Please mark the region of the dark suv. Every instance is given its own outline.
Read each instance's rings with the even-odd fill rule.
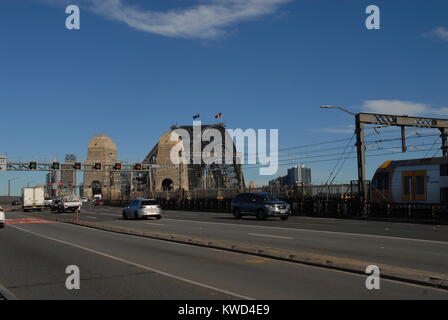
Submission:
[[[260,193],[240,193],[231,201],[231,208],[235,218],[239,219],[245,215],[254,215],[260,220],[265,219],[268,217],[279,217],[283,220],[287,220],[291,212],[290,205],[285,202],[279,200],[275,197],[267,193],[258,192]]]

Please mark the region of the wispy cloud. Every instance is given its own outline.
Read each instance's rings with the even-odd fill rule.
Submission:
[[[140,31],[171,37],[176,37],[196,39],[214,39],[226,35],[231,27],[239,23],[255,19],[267,15],[276,13],[280,6],[293,0],[198,0],[198,4],[193,6],[178,8],[165,11],[160,11],[150,10],[127,3],[123,0],[81,0],[80,2],[85,5],[87,9],[95,13],[120,22]],[[41,0],[46,2],[61,3],[65,3],[67,0]]]
[[[426,104],[406,101],[392,100],[368,100],[363,103],[363,108],[365,112],[379,113],[399,115],[403,115],[416,116],[425,115],[448,116],[448,107],[435,108]]]
[[[440,26],[442,27],[437,27],[428,32],[423,35],[426,36],[427,36],[439,39],[443,41],[448,42],[448,28],[444,27]]]

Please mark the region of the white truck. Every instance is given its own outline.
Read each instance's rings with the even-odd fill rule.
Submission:
[[[3,209],[0,205],[0,228],[4,228],[5,224],[5,214]]]
[[[82,205],[82,202],[80,198],[76,196],[64,196],[61,200],[58,205],[58,212],[61,213],[68,211],[74,212],[79,211]]]
[[[24,187],[22,190],[22,208],[24,211],[35,210],[41,211],[45,206],[45,187],[43,186],[38,186],[34,187]]]

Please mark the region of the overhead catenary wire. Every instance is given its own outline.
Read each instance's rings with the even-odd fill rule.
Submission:
[[[336,158],[330,159],[336,161],[342,157],[344,153],[331,153],[329,154],[321,155],[309,156],[294,158],[283,159],[281,158],[277,160],[277,163],[285,163],[285,162],[289,164],[291,160],[299,160],[303,163],[308,163],[317,162],[320,160],[314,161],[301,161],[304,159],[308,159],[323,158],[333,156],[339,156],[339,158]],[[387,148],[383,147],[379,147],[382,149],[377,149],[373,150],[371,149],[367,149],[366,152],[367,156],[369,156],[369,153],[381,150],[382,151],[392,150],[396,150],[399,148],[397,147],[391,147]],[[412,148],[432,145],[434,144],[430,144],[422,143],[424,144],[408,146],[408,148]],[[262,164],[249,164],[244,167],[257,166],[264,165]],[[357,152],[352,150],[355,148],[351,148],[353,149],[349,152],[349,154],[353,154]],[[397,153],[403,153],[400,151],[398,152],[394,152]],[[412,151],[406,151],[409,152],[414,152]]]
[[[332,161],[336,161],[338,158],[334,158],[330,159],[316,160],[306,161],[302,162],[303,164],[314,163],[328,162]],[[403,153],[401,152],[390,152],[388,153],[381,153],[368,155],[368,157],[386,156],[391,155],[395,155]],[[407,153],[413,153],[431,151],[436,150],[436,154],[441,150],[438,148],[428,148],[430,149],[426,149],[407,151]],[[258,169],[263,166],[266,166],[266,164],[260,164],[262,163],[258,164],[248,165],[244,166],[245,171],[246,170]],[[279,165],[279,167],[286,167],[290,165],[288,164],[284,165]],[[355,159],[358,157],[350,157],[347,159]],[[277,164],[279,163],[275,163],[273,164]]]
[[[354,133],[351,138],[349,142],[347,144],[343,152],[337,161],[327,180],[325,184],[327,184],[337,167],[339,163],[346,151],[349,146],[352,142],[354,137],[355,137],[355,133]]]

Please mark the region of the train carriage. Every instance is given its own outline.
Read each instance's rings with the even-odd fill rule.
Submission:
[[[372,180],[371,197],[372,202],[412,203],[429,204],[448,204],[448,158],[438,157],[440,158],[432,158],[392,161],[387,161],[380,166],[376,171]]]

